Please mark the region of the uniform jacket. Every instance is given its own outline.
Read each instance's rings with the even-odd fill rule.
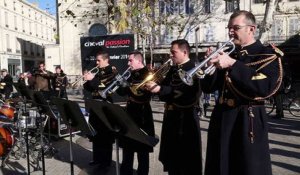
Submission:
[[[197,117],[195,108],[201,93],[199,80],[195,79],[193,85],[191,86],[186,85],[180,78],[178,72],[179,68],[185,71],[191,70],[196,64],[191,60],[183,64],[172,66],[161,84],[161,89],[159,95],[160,100],[166,102],[166,106],[164,114],[162,129],[159,159],[162,163],[165,171],[169,171],[170,169],[179,168],[186,174],[202,174],[201,138],[199,120],[198,115]]]
[[[143,81],[149,74],[149,70],[145,67],[144,68],[137,70],[132,70],[131,75],[127,81],[131,85],[128,87],[121,88],[118,90],[118,94],[123,95],[127,95],[128,99],[126,107],[126,111],[127,111],[130,117],[138,126],[140,128],[148,135],[154,137],[155,134],[154,129],[154,124],[153,120],[152,109],[150,105],[151,95],[152,95],[150,92],[141,90],[136,92],[134,89],[137,85]],[[135,151],[147,151],[152,152],[153,148],[137,142],[133,140],[124,139],[121,143],[121,146]]]
[[[93,97],[94,98],[98,99],[99,97],[99,91],[103,90],[104,89],[111,84],[118,72],[114,66],[109,65],[107,66],[102,68],[98,68],[99,70],[99,71],[92,80],[88,81],[84,84],[84,89],[92,93]]]
[[[205,77],[201,82],[202,88],[204,92],[209,93],[219,90],[219,99],[212,113],[208,131],[207,154],[206,158],[205,173],[207,175],[268,175],[272,174],[271,169],[269,149],[268,134],[267,116],[263,105],[263,101],[251,100],[258,97],[265,97],[272,93],[278,85],[280,72],[280,67],[277,59],[263,66],[265,59],[275,55],[277,57],[273,49],[263,46],[260,41],[256,42],[243,48],[236,48],[231,56],[237,60],[231,68],[223,70],[217,70],[213,75]],[[254,115],[254,118],[251,117],[251,110]]]

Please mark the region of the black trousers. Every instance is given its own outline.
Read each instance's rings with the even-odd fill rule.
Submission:
[[[107,139],[100,134],[98,134],[93,137],[92,146],[93,144],[93,161],[100,164],[101,167],[108,167],[111,165],[112,159],[112,142],[110,138],[108,139]]]
[[[114,137],[112,133],[104,124],[93,111],[90,111],[89,122],[93,127],[96,130],[97,134],[93,137],[91,139],[93,147],[93,161],[100,164],[100,166],[104,168],[110,166],[112,161],[112,150],[114,139]]]
[[[122,164],[120,170],[121,175],[133,175],[133,171],[134,153],[135,153],[134,151],[126,149],[123,148],[123,157]],[[149,152],[148,152],[142,151],[144,152],[136,152],[137,153],[138,165],[137,171],[137,175],[148,175],[149,171]]]

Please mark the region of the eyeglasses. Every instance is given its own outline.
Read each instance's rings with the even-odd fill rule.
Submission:
[[[242,25],[244,26],[238,25],[235,25],[231,26],[227,26],[226,28],[229,30],[233,29],[235,31],[239,30],[244,27],[249,26],[253,27],[253,25]]]

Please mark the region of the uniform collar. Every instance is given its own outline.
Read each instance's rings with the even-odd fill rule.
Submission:
[[[262,44],[259,40],[255,40],[257,41],[253,43],[253,44],[245,46],[246,47],[240,47],[238,48],[239,52],[241,55],[250,54],[257,53],[257,51],[261,49],[263,45]]]

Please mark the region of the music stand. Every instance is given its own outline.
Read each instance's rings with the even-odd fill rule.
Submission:
[[[54,103],[57,107],[60,114],[65,122],[68,123],[70,138],[70,142],[69,146],[70,150],[70,159],[71,175],[74,175],[74,164],[73,159],[72,140],[72,127],[73,127],[81,131],[87,135],[94,136],[96,133],[92,126],[88,124],[77,102],[72,101],[65,99],[55,97],[55,98],[52,99],[52,103]]]
[[[34,91],[33,94],[33,104],[36,105],[39,110],[40,115],[41,117],[43,113],[46,117],[46,120],[44,121],[47,121],[49,125],[48,126],[50,127],[50,117],[57,118],[53,111],[46,100],[42,93],[38,91]],[[42,155],[42,164],[43,174],[45,174],[45,166],[44,151],[43,134],[44,129],[45,125],[40,125],[39,128],[40,126],[41,142],[40,140],[42,149],[41,151]],[[50,129],[49,130],[49,142],[50,140]],[[42,119],[39,120],[42,121]]]
[[[86,108],[90,109],[89,110],[89,111],[93,111],[97,116],[109,130],[110,132],[114,133],[115,137],[116,149],[116,174],[119,175],[119,150],[118,139],[121,138],[130,139],[139,143],[144,144],[144,145],[153,147],[158,143],[158,139],[154,137],[149,136],[137,126],[137,124],[133,121],[131,119],[128,115],[123,108],[118,105],[109,103],[107,102],[94,100],[92,99],[86,99]]]
[[[27,100],[32,101],[33,99],[33,90],[31,90],[25,85],[21,83],[13,83],[13,85],[19,94],[23,97],[25,105],[26,108],[26,102]]]
[[[14,86],[17,91],[19,92],[23,99],[24,105],[24,111],[27,112],[26,105],[27,105],[27,101],[33,101],[33,91],[31,90],[25,85],[21,83],[13,83]],[[25,138],[26,144],[26,149],[27,163],[27,167],[28,175],[30,175],[30,168],[29,151],[28,134],[28,130],[26,130],[26,134]],[[27,128],[27,119],[25,119],[25,128]]]

